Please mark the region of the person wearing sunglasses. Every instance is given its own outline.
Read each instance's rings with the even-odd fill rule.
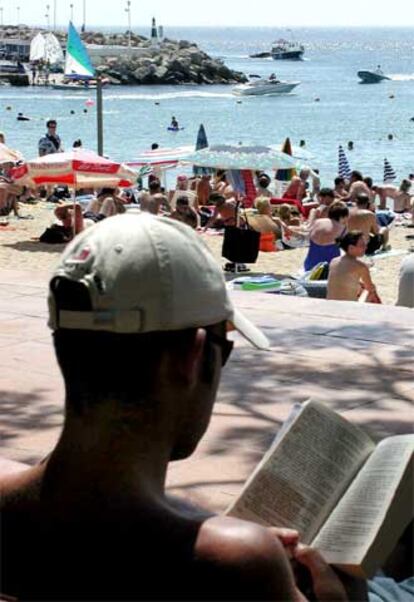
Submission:
[[[228,328],[235,329],[258,349],[269,349],[268,339],[231,304],[220,268],[193,229],[177,221],[151,215],[130,213],[107,219],[80,233],[67,246],[51,278],[49,288],[49,323],[65,387],[65,415],[61,435],[52,453],[40,464],[5,480],[2,493],[2,587],[4,594],[23,600],[274,600],[304,602],[295,584],[287,552],[297,549],[297,560],[310,569],[316,592],[328,592],[330,600],[347,600],[340,581],[316,552],[297,548],[299,534],[285,529],[272,529],[234,518],[218,516],[167,495],[165,485],[168,463],[190,457],[208,427],[222,371],[232,351],[233,342],[227,339]]]

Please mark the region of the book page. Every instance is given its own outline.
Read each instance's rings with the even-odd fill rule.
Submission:
[[[389,438],[382,441],[371,455],[361,470],[312,543],[312,546],[319,549],[330,564],[360,565],[383,523],[404,474],[410,471],[409,465],[414,453],[414,435],[402,435]],[[403,514],[407,510],[412,517],[413,510],[400,502],[397,512],[401,515],[401,522],[403,522]],[[396,523],[393,530],[398,529]]]
[[[351,424],[327,407],[315,402],[307,402],[290,427],[281,438],[275,441],[246,484],[240,496],[228,511],[228,514],[270,526],[283,526],[297,529],[301,534],[301,540],[306,543],[310,542],[363,463],[375,447],[371,439],[360,429]]]

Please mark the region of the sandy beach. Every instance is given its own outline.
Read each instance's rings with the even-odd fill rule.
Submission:
[[[28,270],[33,271],[51,271],[56,263],[64,245],[53,245],[43,244],[34,239],[40,236],[44,229],[53,222],[53,205],[39,201],[36,205],[21,204],[21,216],[30,216],[34,219],[18,219],[12,216],[8,217],[8,227],[0,226],[0,269]],[[388,304],[394,304],[397,294],[399,268],[404,255],[409,250],[410,242],[406,240],[405,236],[413,231],[400,226],[394,226],[391,231],[390,239],[393,253],[385,256],[374,258],[371,270],[372,276],[383,303]],[[250,266],[252,273],[272,273],[287,276],[297,275],[302,268],[306,249],[289,250],[272,253],[260,253],[257,263]],[[225,261],[221,256],[222,236],[218,235],[200,234],[208,245],[220,265],[224,265]]]

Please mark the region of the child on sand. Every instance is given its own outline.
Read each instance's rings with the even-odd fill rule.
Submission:
[[[345,254],[332,260],[330,264],[328,283],[327,299],[334,300],[357,301],[361,293],[361,288],[367,290],[368,294],[366,302],[376,303],[380,302],[370,275],[369,268],[360,258],[364,256],[367,244],[363,232],[358,230],[353,230],[344,235],[340,240],[340,246],[345,252]]]

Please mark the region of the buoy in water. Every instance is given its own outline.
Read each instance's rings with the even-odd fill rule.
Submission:
[[[93,106],[95,104],[93,99],[90,98],[85,101],[85,105],[88,107]]]
[[[394,94],[390,94],[389,97],[390,99],[394,99],[395,98]]]
[[[88,111],[85,107],[83,110],[83,113],[87,113]]]
[[[6,109],[8,111],[12,110],[12,107],[11,106],[7,106]]]
[[[317,96],[314,100],[316,101],[314,102],[319,102],[320,100],[319,96],[318,98]]]
[[[70,110],[70,114],[73,115],[75,114],[75,111],[74,110]]]
[[[157,106],[158,106],[161,104],[158,102],[153,103]]]
[[[235,101],[238,103],[236,104],[242,104],[242,101],[240,100]]]

